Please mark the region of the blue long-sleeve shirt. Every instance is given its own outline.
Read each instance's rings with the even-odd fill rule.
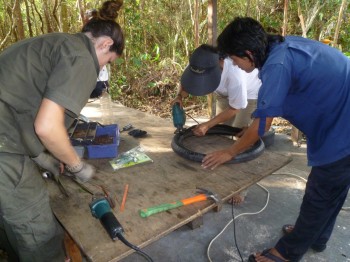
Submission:
[[[319,42],[300,37],[290,36],[285,38],[284,42],[271,46],[268,57],[260,72],[260,77],[263,82],[259,92],[257,109],[253,115],[262,120],[259,129],[259,135],[264,131],[264,118],[282,116],[305,134],[307,138],[308,163],[312,166],[318,166],[334,162],[350,154],[350,60],[338,50]]]

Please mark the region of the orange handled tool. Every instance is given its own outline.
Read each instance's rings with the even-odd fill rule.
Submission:
[[[127,183],[124,188],[124,193],[121,206],[120,209],[121,213],[122,212],[124,211],[126,199],[128,191],[128,187],[129,187]]]
[[[188,205],[191,204],[198,202],[204,201],[209,199],[213,199],[215,202],[219,202],[219,201],[216,195],[209,191],[205,189],[199,188],[200,191],[205,192],[205,193],[200,194],[190,198],[188,198],[178,201],[171,203],[167,203],[140,210],[139,212],[141,217],[145,218],[154,214],[172,209],[182,206]]]
[[[198,195],[197,195],[193,197],[181,200],[181,202],[184,204],[182,205],[187,205],[198,202],[207,200],[208,198],[209,197],[205,194],[200,194]]]

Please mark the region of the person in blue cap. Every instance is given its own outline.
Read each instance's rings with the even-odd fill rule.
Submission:
[[[350,75],[350,59],[336,49],[317,41],[295,36],[284,37],[267,33],[259,22],[249,17],[241,18],[237,17],[223,31],[218,38],[218,48],[230,56],[237,65],[246,72],[250,72],[258,68],[262,85],[259,91],[257,108],[253,115],[255,119],[240,139],[229,148],[207,154],[204,158],[202,164],[204,168],[214,169],[248,148],[269,128],[274,117],[283,117],[305,134],[307,138],[307,151],[308,163],[312,168],[309,176],[299,214],[294,227],[281,238],[274,247],[250,256],[249,261],[269,262],[274,261],[299,261],[310,247],[313,251],[321,252],[326,248],[335,224],[337,216],[343,205],[348,193],[350,185]]]
[[[256,108],[256,101],[261,82],[258,76],[258,71],[255,70],[251,73],[247,73],[236,66],[230,58],[224,56],[220,56],[215,48],[209,45],[203,44],[194,50],[189,60],[189,64],[184,71],[181,77],[181,82],[180,89],[177,96],[171,103],[179,102],[182,106],[182,98],[190,94],[194,96],[203,96],[214,92],[217,101],[216,116],[210,120],[197,126],[193,131],[198,136],[204,136],[208,129],[219,123],[223,123],[240,128],[245,128],[252,122],[251,114]]]
[[[261,83],[259,78],[257,69],[251,73],[247,73],[234,64],[229,57],[219,54],[216,48],[206,44],[203,44],[194,50],[189,59],[189,64],[184,71],[181,77],[181,85],[177,96],[172,103],[179,102],[182,107],[182,98],[190,94],[196,96],[202,96],[214,93],[216,101],[216,116],[209,120],[196,126],[193,130],[194,134],[198,136],[204,136],[209,129],[218,124],[224,124],[243,129],[247,128],[252,121],[251,114],[256,108],[257,96]],[[247,190],[233,196],[229,203],[239,204],[243,202],[247,194]]]

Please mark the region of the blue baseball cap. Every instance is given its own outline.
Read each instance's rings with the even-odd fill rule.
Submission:
[[[216,90],[220,83],[221,75],[222,71],[219,65],[219,55],[215,52],[207,48],[200,46],[193,52],[189,59],[189,64],[184,71],[181,77],[181,83],[183,90],[192,95],[197,96],[201,96],[209,94]]]

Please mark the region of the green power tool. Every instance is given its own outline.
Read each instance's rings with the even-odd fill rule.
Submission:
[[[181,107],[179,103],[174,103],[172,109],[172,114],[174,127],[176,127],[176,131],[174,132],[175,134],[184,131],[184,127],[183,127],[186,121],[186,115],[182,107]]]
[[[148,261],[153,261],[151,257],[140,249],[140,248],[133,244],[128,241],[124,236],[124,230],[112,211],[109,201],[105,198],[103,194],[94,194],[92,200],[92,201],[89,205],[92,214],[95,218],[99,219],[101,223],[113,241],[118,239],[122,241],[125,245],[133,249],[137,252],[144,256]]]

